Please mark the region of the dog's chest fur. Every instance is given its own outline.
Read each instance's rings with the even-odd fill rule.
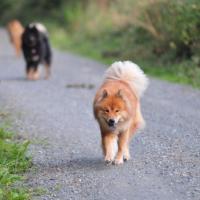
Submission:
[[[36,47],[32,47],[31,49],[30,47],[30,57],[32,61],[39,61],[40,60],[40,56],[39,51]]]

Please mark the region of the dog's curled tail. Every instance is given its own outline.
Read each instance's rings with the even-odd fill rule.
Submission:
[[[37,29],[39,31],[45,34],[46,35],[48,35],[48,32],[46,28],[43,24],[36,22],[32,22],[34,23],[29,24],[29,27],[31,27],[35,26]]]
[[[139,66],[134,63],[130,61],[117,61],[119,62],[114,62],[107,70],[105,74],[105,80],[120,80],[126,82],[130,87],[136,94],[139,98],[142,96],[148,85],[148,79],[144,73]]]

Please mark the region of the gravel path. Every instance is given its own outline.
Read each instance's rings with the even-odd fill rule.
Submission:
[[[142,101],[143,111],[147,126],[145,131],[137,134],[131,144],[131,150],[132,160],[122,166],[105,166],[103,162],[100,145],[100,133],[92,113],[92,101],[96,90],[101,81],[105,67],[99,63],[67,53],[54,51],[53,75],[50,80],[40,80],[36,82],[26,81],[24,77],[24,62],[22,58],[15,58],[14,53],[4,30],[0,30],[0,108],[11,113],[16,127],[26,137],[33,141],[30,151],[33,156],[35,170],[28,174],[29,179],[28,183],[31,187],[45,189],[45,194],[33,198],[45,200],[66,200],[70,199],[95,200],[113,199],[118,200],[200,200],[200,91],[188,87],[152,79],[150,86]],[[93,84],[95,88],[80,88],[66,87],[67,84]]]

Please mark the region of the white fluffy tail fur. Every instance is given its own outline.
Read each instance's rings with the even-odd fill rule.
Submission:
[[[43,24],[36,22],[29,24],[29,27],[31,27],[35,26],[37,29],[39,31],[47,35],[48,33],[46,28]]]
[[[108,79],[115,80],[120,80],[125,82],[129,84],[129,85],[139,98],[142,96],[148,85],[148,79],[144,73],[140,68],[139,66],[134,63],[130,61],[117,61],[119,62],[114,62],[107,70],[105,74],[105,80],[110,80]]]

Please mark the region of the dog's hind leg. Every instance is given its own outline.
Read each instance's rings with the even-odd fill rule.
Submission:
[[[50,65],[46,63],[45,64],[45,71],[46,69],[45,79],[48,79],[49,78],[51,74]]]
[[[16,55],[18,58],[21,54],[21,44],[19,44],[21,43],[17,44],[16,49]]]
[[[52,53],[49,41],[47,37],[44,38],[45,50],[46,50],[45,57],[44,59],[46,72],[45,79],[48,79],[50,77],[51,73],[51,67],[52,57]]]

